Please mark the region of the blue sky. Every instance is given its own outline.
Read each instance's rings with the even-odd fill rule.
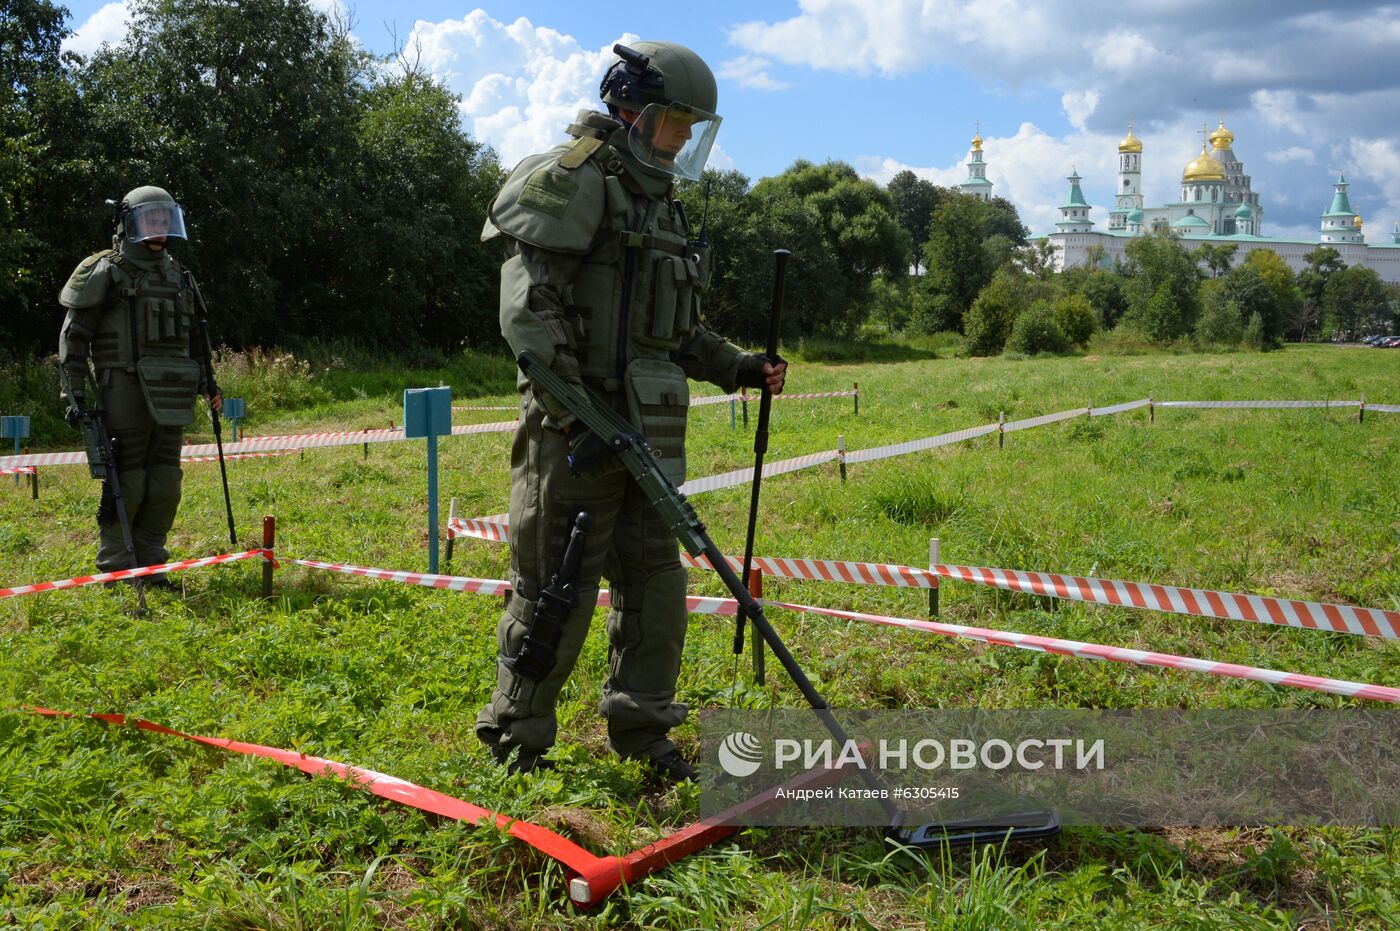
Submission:
[[[498,151],[506,165],[558,141],[578,108],[592,104],[613,43],[631,36],[686,43],[706,58],[719,77],[721,128],[712,165],[737,168],[754,179],[780,172],[795,160],[841,159],[881,183],[905,167],[941,185],[963,180],[969,140],[980,120],[989,177],[1035,232],[1051,229],[1072,167],[1078,169],[1096,221],[1104,226],[1116,182],[1117,146],[1131,118],[1144,145],[1144,191],[1149,205],[1177,199],[1181,168],[1200,151],[1202,125],[1214,128],[1222,115],[1236,137],[1234,149],[1261,195],[1265,235],[1317,240],[1318,217],[1328,206],[1336,173],[1345,171],[1369,241],[1388,241],[1400,209],[1400,7],[1385,4],[1299,0],[1079,0],[823,0],[595,5],[575,2],[457,3],[425,0],[312,0],[323,9],[350,13],[354,34],[369,50],[388,54],[398,42],[462,96],[463,125]],[[124,4],[73,0],[69,47],[80,52],[123,36]]]

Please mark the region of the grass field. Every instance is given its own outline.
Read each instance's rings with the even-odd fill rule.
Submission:
[[[1044,846],[1014,845],[922,857],[886,849],[874,830],[751,830],[649,878],[589,914],[572,910],[562,869],[494,830],[440,821],[324,779],[149,733],[88,722],[37,719],[19,705],[129,713],[186,731],[290,748],[365,766],[559,829],[598,853],[626,852],[695,816],[694,789],[655,790],[636,764],[610,759],[595,704],[607,664],[601,616],[561,705],[560,770],[509,778],[479,748],[470,725],[491,687],[499,600],[284,568],[265,602],[254,563],[184,572],[182,597],[153,593],[148,617],[132,617],[133,594],[96,587],[0,600],[0,924],[29,928],[477,928],[524,927],[803,928],[1384,928],[1400,926],[1400,832],[1392,829],[1069,830]],[[843,484],[834,464],[765,481],[758,554],[926,565],[930,537],[940,537],[944,562],[1075,573],[1400,609],[1400,415],[1336,410],[1160,410],[1058,424],[925,453],[853,467]],[[890,350],[880,362],[836,362],[834,348],[795,356],[790,392],[862,389],[860,416],[845,399],[775,404],[769,460],[833,448],[840,434],[853,450],[985,423],[1154,395],[1158,399],[1400,399],[1400,353],[1312,346],[1268,354],[1094,356],[1029,360],[933,358],[927,351]],[[775,612],[775,624],[835,707],[1346,707],[1355,701],[1294,689],[1046,655]],[[426,569],[423,445],[415,441],[229,464],[240,537],[255,546],[263,514],[277,515],[279,554],[406,570]],[[945,620],[1400,686],[1400,649],[1365,638],[1079,605],[950,584],[941,592]],[[400,388],[449,382],[459,403],[513,403],[513,375],[507,360],[473,357],[444,370],[306,373],[289,362],[245,365],[225,378],[225,393],[249,397],[252,434],[379,427],[402,420]],[[0,478],[0,587],[90,572],[98,487],[80,466],[43,469],[40,501]],[[693,618],[680,691],[691,706],[803,706],[800,694],[773,665],[763,690],[735,678],[728,623]],[[468,517],[507,510],[509,433],[444,440],[443,489]],[[190,464],[172,548],[180,558],[228,550],[216,464]],[[779,581],[768,596],[918,618],[927,610],[921,591]],[[689,474],[712,475],[750,462],[752,434],[730,428],[726,404],[693,410]],[[722,549],[742,551],[748,486],[692,499]],[[458,574],[505,579],[509,555],[502,545],[462,540],[451,568]],[[721,594],[714,576],[692,572],[692,591]],[[458,414],[458,423],[508,418],[509,414]],[[694,722],[676,733],[693,750]]]

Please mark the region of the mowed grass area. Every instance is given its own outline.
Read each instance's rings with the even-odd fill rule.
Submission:
[[[440,821],[328,780],[150,733],[87,722],[37,719],[19,705],[128,713],[186,731],[285,747],[369,767],[561,830],[598,853],[624,853],[695,817],[694,789],[656,790],[637,766],[610,758],[595,706],[607,663],[601,616],[562,703],[557,772],[511,778],[489,763],[470,727],[491,686],[499,601],[289,567],[276,573],[276,598],[262,602],[255,562],[182,573],[183,597],[152,593],[149,617],[132,617],[133,594],[92,588],[0,600],[0,923],[22,927],[405,928],[595,927],[819,928],[1382,928],[1400,925],[1400,831],[1347,829],[1070,830],[1047,844],[918,856],[887,849],[873,830],[751,830],[657,874],[588,913],[572,910],[562,869],[494,830]],[[853,467],[845,484],[832,465],[765,481],[757,553],[926,565],[930,537],[940,537],[944,562],[1077,573],[1400,609],[1400,415],[1334,410],[1156,411],[1063,423],[929,452]],[[795,356],[790,392],[862,389],[860,416],[845,399],[775,404],[769,460],[833,448],[841,434],[853,450],[1010,418],[1136,399],[1355,399],[1400,404],[1400,352],[1308,346],[1276,353],[960,360],[900,352],[900,362],[836,364]],[[1310,691],[1026,652],[774,611],[774,623],[836,707],[1343,707],[1357,703]],[[413,571],[426,569],[423,443],[403,442],[229,463],[240,537],[255,546],[263,513],[278,517],[280,554]],[[943,616],[951,621],[1400,686],[1400,648],[1358,637],[1060,603],[949,583],[942,591]],[[40,501],[0,478],[0,587],[90,572],[97,487],[80,467],[42,469]],[[693,617],[681,690],[691,706],[803,707],[801,696],[773,662],[765,689],[751,686],[744,657],[736,684],[729,623]],[[382,426],[402,420],[398,386],[434,385],[438,378],[337,375],[345,385],[299,411],[256,410],[252,431],[289,432]],[[507,509],[509,433],[443,440],[443,487],[468,517]],[[228,550],[216,463],[186,466],[186,496],[173,542],[178,557]],[[769,597],[920,618],[928,607],[922,591],[778,581]],[[699,477],[749,464],[753,434],[730,429],[727,405],[693,410],[689,474]],[[692,498],[722,549],[742,551],[748,486]],[[509,555],[501,544],[461,541],[451,568],[458,574],[504,579]],[[514,403],[509,366],[488,359],[467,403]],[[692,572],[693,591],[720,594],[714,576]],[[458,423],[506,419],[509,413],[458,413]],[[694,750],[694,721],[676,732]]]

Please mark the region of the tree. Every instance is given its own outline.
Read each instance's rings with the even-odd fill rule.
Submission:
[[[1265,331],[1265,341],[1270,346],[1279,346],[1287,334],[1290,324],[1296,317],[1301,301],[1294,274],[1283,259],[1270,249],[1256,249],[1249,253],[1243,265],[1257,272],[1269,296],[1266,310],[1260,309]]]
[[[1300,341],[1307,339],[1309,333],[1316,332],[1322,320],[1324,296],[1327,283],[1331,276],[1346,267],[1338,250],[1328,246],[1320,246],[1303,256],[1307,266],[1295,277],[1301,300],[1301,306],[1297,308],[1293,321],[1293,331]]]
[[[1197,265],[1175,236],[1164,230],[1133,239],[1125,249],[1125,294],[1128,304],[1119,325],[1128,325],[1154,342],[1165,343],[1192,333],[1198,312],[1197,291],[1200,273]]]
[[[1203,289],[1202,310],[1196,326],[1195,334],[1198,344],[1205,346],[1215,346],[1234,347],[1239,345],[1243,336],[1243,319],[1238,306],[1226,295],[1219,279],[1211,279]]]
[[[1207,242],[1201,244],[1191,255],[1200,264],[1204,264],[1210,272],[1212,277],[1219,277],[1229,271],[1231,267],[1238,248],[1238,243],[1230,243],[1214,244]]]
[[[996,272],[1002,249],[998,239],[990,250],[986,245],[990,237],[1001,237],[1018,247],[1024,245],[1026,232],[1010,203],[999,197],[987,203],[973,196],[950,192],[934,211],[923,253],[927,271],[916,287],[916,314],[924,331],[954,330],[962,332],[964,315],[978,294]]]
[[[1252,322],[1257,319],[1259,328],[1252,347],[1263,351],[1273,346],[1270,323],[1278,314],[1275,297],[1254,264],[1244,263],[1228,272],[1224,277],[1211,280],[1219,285],[1211,289],[1213,297],[1218,305],[1228,305],[1234,308],[1234,315],[1240,320]],[[1229,313],[1221,309],[1212,325],[1220,334],[1229,329]]]
[[[1072,293],[1059,297],[1052,306],[1054,322],[1069,342],[1084,348],[1098,328],[1097,316],[1091,304],[1081,293]]]
[[[49,150],[47,135],[49,98],[60,92],[65,79],[60,58],[60,44],[69,31],[62,25],[68,11],[45,0],[0,0],[0,307],[8,308],[0,317],[0,345],[30,347],[42,341],[47,316],[34,310],[39,304],[35,269],[43,240],[34,231],[36,216],[42,216],[41,205],[31,198],[38,178],[46,172]]]
[[[965,317],[965,329],[964,346],[967,353],[974,356],[990,356],[1000,354],[1006,345],[1016,318],[1026,303],[1024,291],[1025,277],[1012,269],[1002,269],[978,295]]]
[[[927,237],[933,211],[949,191],[915,175],[912,171],[906,169],[895,175],[887,185],[886,189],[892,200],[898,221],[909,237],[916,271],[922,269],[922,250]]]
[[[1100,269],[1092,272],[1084,278],[1080,291],[1094,309],[1100,322],[1101,327],[1106,330],[1114,327],[1126,309],[1123,278],[1115,272]]]
[[[190,239],[173,250],[199,277],[213,313],[216,335],[234,345],[273,344],[301,338],[341,338],[376,346],[430,344],[449,349],[469,340],[494,344],[497,247],[478,243],[486,205],[501,180],[493,153],[462,132],[454,95],[424,73],[402,62],[397,72],[381,67],[348,34],[348,29],[300,0],[134,0],[127,37],[84,60],[71,58],[66,89],[47,104],[54,155],[30,195],[44,221],[35,231],[46,246],[38,278],[47,303],[78,259],[105,244],[111,234],[111,211],[101,203],[143,183],[169,189],[185,208]]]
[[[1355,266],[1334,272],[1328,279],[1323,298],[1324,319],[1327,330],[1338,334],[1342,339],[1357,339],[1365,333],[1387,330],[1393,321],[1389,291],[1374,269]]]
[[[875,183],[861,178],[851,165],[835,161],[817,165],[800,160],[780,175],[757,182],[752,191],[755,225],[770,227],[784,237],[773,242],[779,246],[798,239],[809,240],[804,252],[789,246],[801,259],[800,271],[788,290],[805,333],[850,334],[868,317],[872,282],[882,272],[898,277],[907,274],[910,257],[909,237],[899,225],[891,196]]]

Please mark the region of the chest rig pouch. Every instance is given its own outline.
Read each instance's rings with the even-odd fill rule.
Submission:
[[[137,269],[129,262],[113,264],[114,303],[104,315],[104,321],[119,331],[118,348],[121,359],[109,367],[135,371],[151,418],[158,426],[185,426],[192,422],[201,373],[199,364],[189,357],[190,336],[194,325],[193,297],[183,286],[179,268],[172,262],[168,268],[156,270]]]
[[[689,386],[686,376],[679,366],[665,359],[636,358],[627,366],[624,381],[624,391],[631,420],[640,428],[660,457],[658,464],[663,474],[678,486],[684,482],[686,470],[685,439],[689,401]]]

